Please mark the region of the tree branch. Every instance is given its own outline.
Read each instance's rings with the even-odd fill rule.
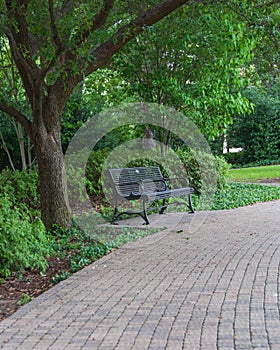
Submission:
[[[189,3],[194,3],[190,0],[165,0],[158,5],[149,10],[145,12],[140,16],[121,28],[108,40],[102,44],[93,51],[93,55],[94,59],[92,64],[89,65],[86,71],[86,75],[91,73],[102,66],[104,66],[111,57],[127,43],[132,40],[135,36],[143,31],[145,27],[150,26],[168,15],[173,11],[183,5]],[[203,2],[201,1],[195,1],[198,2]]]
[[[168,15],[176,9],[186,4],[190,5],[196,2],[206,4],[222,1],[220,0],[164,0],[159,4],[144,12],[139,16],[127,24],[122,27],[106,41],[97,47],[92,52],[92,61],[88,65],[81,57],[79,63],[80,71],[75,74],[72,73],[70,68],[71,64],[77,60],[77,54],[74,50],[68,51],[65,55],[65,62],[66,77],[60,76],[52,87],[52,91],[54,89],[58,92],[65,98],[70,95],[72,90],[78,82],[82,80],[84,76],[87,76],[101,67],[104,67],[112,56],[121,49],[124,45],[130,41],[143,31],[145,27],[150,26]],[[104,8],[94,19],[91,29],[97,28],[103,24],[108,16],[108,11],[113,5],[114,0],[104,0],[105,4]],[[83,33],[86,35],[87,31]]]
[[[0,110],[9,115],[18,121],[25,129],[28,134],[31,138],[32,140],[32,124],[28,118],[23,114],[14,108],[0,101]]]
[[[6,0],[7,15],[9,20],[9,29],[5,29],[5,34],[9,41],[12,54],[14,60],[16,64],[29,98],[32,102],[32,94],[31,92],[34,80],[35,80],[38,69],[35,63],[32,58],[33,52],[29,34],[28,29],[28,25],[26,19],[26,14],[29,0],[21,0],[17,2],[17,6],[13,6],[14,2],[9,0]]]
[[[89,29],[84,31],[80,33],[78,31],[77,35],[80,39],[78,43],[77,44],[78,46],[82,44],[88,37],[90,34],[102,26],[106,21],[110,11],[112,8],[114,4],[115,0],[104,0],[104,6],[102,10],[96,15],[92,18],[92,23]]]
[[[62,44],[60,39],[59,36],[55,21],[54,8],[53,4],[53,0],[48,0],[49,7],[50,19],[51,28],[53,36],[53,40],[57,48],[57,54],[59,54],[61,52],[62,48]]]
[[[63,3],[63,4],[61,8],[60,13],[62,17],[67,14],[71,12],[73,9],[73,5],[72,0],[65,0]]]

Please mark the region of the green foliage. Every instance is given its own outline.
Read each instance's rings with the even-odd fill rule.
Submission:
[[[1,35],[0,38],[0,77],[1,81],[0,100],[1,102],[5,101],[9,106],[19,110],[28,116],[31,115],[29,106],[27,96],[23,87],[21,84],[20,76],[13,62],[7,38]],[[0,169],[10,166],[22,169],[25,165],[23,158],[25,157],[27,142],[26,134],[21,130],[22,128],[19,124],[8,115],[1,111],[0,112],[0,136],[2,136],[0,140]],[[8,150],[10,158],[6,155]],[[30,150],[30,155],[33,154]]]
[[[6,277],[10,275],[13,270],[19,272],[27,268],[36,268],[42,271],[46,269],[47,265],[46,256],[50,254],[49,240],[43,224],[39,218],[32,221],[29,215],[18,207],[13,205],[10,199],[6,196],[1,195],[0,198],[0,275]]]
[[[179,151],[179,156],[182,160],[187,171],[191,185],[195,187],[198,192],[200,192],[202,188],[206,189],[208,184],[213,184],[213,179],[216,179],[215,184],[218,189],[223,189],[227,182],[228,174],[230,166],[222,157],[215,156],[199,151],[200,152]]]
[[[243,150],[239,152],[227,153],[223,154],[224,159],[230,164],[233,166],[231,167],[238,167],[241,165],[239,164],[244,164],[246,163],[245,158],[245,151]]]
[[[104,227],[104,226],[97,227],[95,218],[89,217],[88,222],[90,226],[88,230],[84,231],[78,228],[74,222],[72,229],[68,230],[56,227],[51,233],[54,238],[52,242],[53,255],[61,259],[66,259],[69,263],[69,270],[63,270],[53,276],[53,282],[57,283],[69,277],[73,273],[103,256],[109,253],[113,248],[117,248],[126,243],[158,231],[155,229],[149,229],[143,230],[127,228],[117,228],[114,226]]]
[[[248,101],[240,92],[249,82],[248,75],[240,73],[242,69],[253,61],[252,50],[255,44],[255,39],[253,35],[247,32],[246,24],[242,22],[236,13],[220,3],[215,3],[215,6],[206,6],[194,5],[179,9],[168,17],[149,28],[138,37],[136,41],[129,43],[125,49],[115,58],[113,64],[130,83],[131,91],[142,100],[173,106],[184,113],[196,123],[205,135],[212,137],[218,134],[230,123],[232,114],[248,111],[251,107]],[[167,36],[165,31],[169,28]]]
[[[69,262],[71,267],[71,271],[74,272],[96,260],[102,256],[105,255],[111,251],[111,247],[99,241],[80,229],[74,224],[71,229],[67,229],[57,228],[50,233],[56,238],[52,245],[52,247],[56,255],[62,258],[68,257]]]
[[[28,211],[34,211],[34,214],[38,214],[36,210],[38,210],[40,205],[40,198],[38,190],[38,173],[36,169],[25,171],[12,171],[8,169],[4,169],[0,174],[0,195],[8,196],[13,205],[23,208]]]
[[[280,159],[280,97],[278,91],[277,92],[269,90],[263,91],[256,88],[252,88],[246,93],[251,102],[255,105],[253,113],[249,114],[235,116],[233,122],[232,126],[228,129],[227,138],[230,147],[242,147],[244,150],[239,154],[235,156],[229,156],[228,161],[235,165],[240,164],[244,165],[252,163],[261,164],[264,162],[272,164],[276,162]]]
[[[84,105],[82,87],[78,86],[74,90],[69,99],[64,110],[62,115],[61,126],[61,135],[63,150],[65,151],[69,143],[76,132],[87,120],[91,116],[91,111]]]
[[[21,306],[26,304],[30,302],[31,301],[31,297],[27,294],[24,293],[21,297],[19,301],[18,300],[17,305]]]
[[[94,72],[85,79],[82,85],[79,85],[75,88],[68,101],[62,116],[62,140],[64,151],[77,130],[90,118],[97,115],[100,112],[114,106],[134,101],[133,95],[130,91],[129,83],[123,78],[117,70],[104,68]],[[106,138],[111,148],[113,146],[110,141],[114,140],[113,136],[110,140],[110,135]]]
[[[6,169],[0,173],[0,270],[0,275],[4,276],[8,276],[13,272],[20,272],[27,268],[37,268],[43,271],[46,269],[47,265],[46,257],[51,253],[49,238],[45,231],[44,225],[39,218],[40,214],[39,209],[38,174],[36,170],[24,171],[13,171]]]
[[[214,210],[221,210],[235,208],[248,205],[254,204],[254,203],[280,199],[280,186],[270,186],[254,184],[250,184],[230,183],[224,190],[217,192],[212,208]]]
[[[64,270],[60,273],[56,273],[52,278],[53,283],[57,284],[58,283],[70,277],[71,275],[71,273],[67,271],[64,271]]]
[[[99,150],[98,150],[91,153],[87,163],[86,170],[86,178],[87,178],[89,182],[88,187],[88,192],[92,195],[97,196],[97,197],[101,195],[102,191],[102,184],[101,175],[103,168],[105,162],[109,154],[110,150],[107,148]]]

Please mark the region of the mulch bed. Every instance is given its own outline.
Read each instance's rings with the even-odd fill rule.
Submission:
[[[25,270],[20,277],[14,276],[4,279],[0,281],[0,321],[8,317],[16,311],[21,305],[20,301],[23,300],[24,296],[28,296],[32,299],[51,288],[54,284],[52,278],[55,274],[59,274],[63,271],[70,271],[70,265],[68,259],[61,259],[52,257],[48,259],[49,266],[43,276],[36,270]]]

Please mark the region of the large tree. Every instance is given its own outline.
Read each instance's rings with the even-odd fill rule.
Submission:
[[[189,0],[141,1],[120,0],[86,1],[80,2],[68,0],[50,0],[46,1],[26,0],[0,0],[0,21],[1,36],[7,38],[6,43],[11,50],[12,58],[11,64],[16,67],[27,95],[32,115],[31,119],[6,99],[1,98],[0,109],[11,116],[23,126],[34,144],[37,157],[40,183],[42,219],[47,227],[56,224],[66,227],[71,226],[71,216],[67,194],[64,158],[61,145],[61,116],[67,101],[75,86],[87,76],[101,67],[105,66],[109,59],[125,45],[147,27],[160,20],[179,7],[194,2]]]

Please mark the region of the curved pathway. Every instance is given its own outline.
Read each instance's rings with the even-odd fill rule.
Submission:
[[[100,349],[132,349],[171,350],[188,349],[192,350],[261,349],[280,349],[280,263],[280,200],[231,210],[211,212],[196,230],[191,233],[190,216],[185,215],[178,225],[127,245],[117,250],[75,274],[40,296],[0,323],[0,349],[36,349],[40,350],[49,349],[87,349],[91,350]],[[202,214],[197,212],[196,219]]]

